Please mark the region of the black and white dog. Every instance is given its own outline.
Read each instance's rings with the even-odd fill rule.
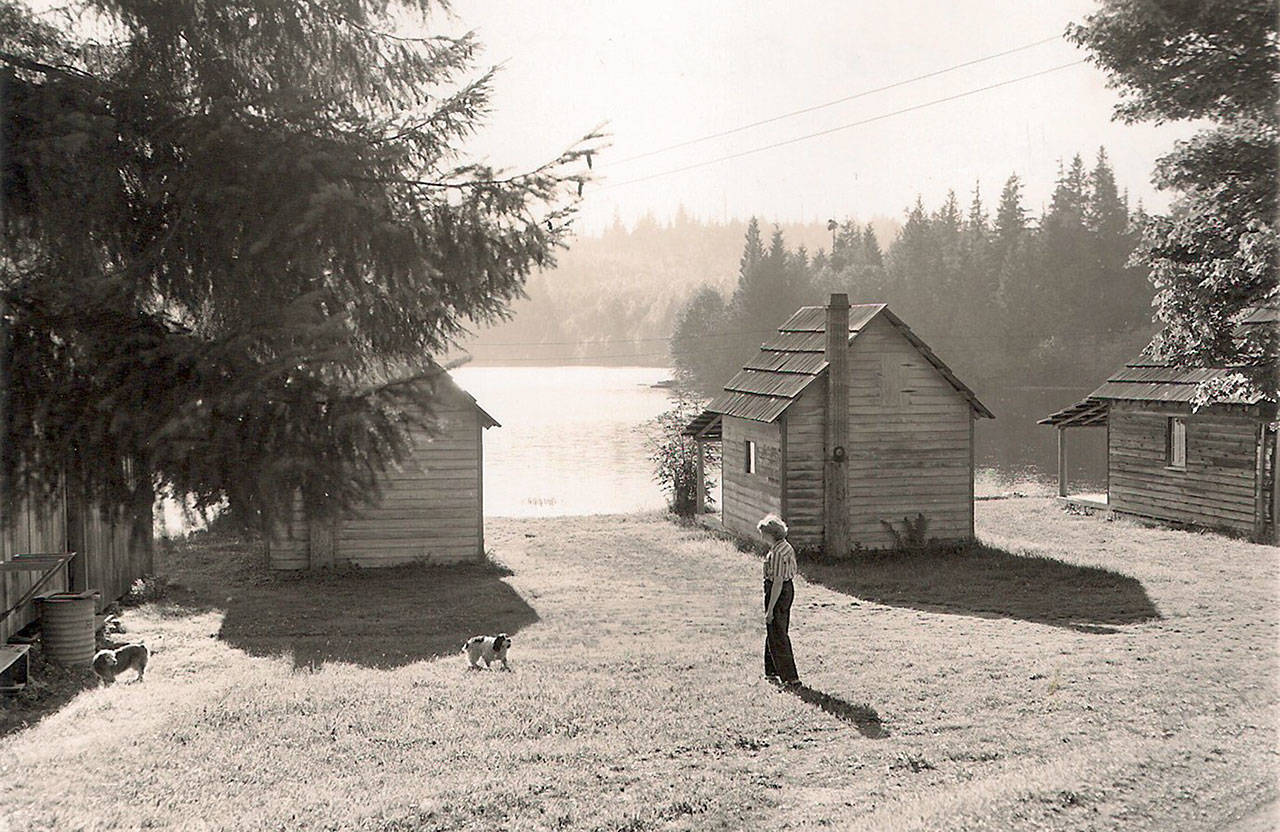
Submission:
[[[500,661],[504,670],[510,670],[507,661],[507,651],[511,644],[511,640],[504,632],[494,636],[476,636],[470,639],[464,644],[462,649],[467,653],[472,668],[479,669],[479,662],[483,661],[486,668],[493,662]]]

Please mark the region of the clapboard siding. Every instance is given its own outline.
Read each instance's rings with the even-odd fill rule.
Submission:
[[[923,514],[928,522],[926,535],[941,540],[966,539],[972,534],[971,404],[886,318],[876,318],[852,341],[850,356],[850,432],[847,464],[851,542],[868,549],[892,547],[894,539],[881,521],[900,527],[903,519]]]
[[[723,522],[726,528],[739,533],[749,535],[755,534],[758,521],[767,513],[781,513],[782,444],[780,426],[776,423],[763,423],[728,416],[723,419],[722,436],[722,492]],[[746,472],[746,443],[749,439],[757,445],[757,470],[753,475]]]
[[[826,500],[843,491],[848,504],[848,543],[855,548],[880,549],[894,546],[895,539],[886,522],[897,527],[921,514],[927,519],[926,536],[943,542],[973,539],[974,417],[992,415],[909,330],[907,326],[882,305],[860,305],[846,356],[834,356],[837,367],[847,356],[848,378],[841,380],[848,393],[848,434],[844,433],[843,419],[830,419],[840,434],[841,454],[828,446],[828,367],[814,351],[825,338],[822,308],[800,308],[762,349],[761,356],[689,425],[690,434],[711,435],[718,419],[723,445],[723,515],[726,528],[751,535],[762,513],[781,509],[794,543],[808,548],[826,545]],[[749,439],[780,446],[781,460],[775,467],[765,464],[756,476],[745,475],[745,442]],[[833,295],[825,320],[832,320],[843,300]],[[846,480],[832,483],[827,479],[841,469]],[[771,416],[776,420],[768,424],[746,418]],[[777,469],[782,486],[769,475]]]
[[[824,416],[825,412],[826,378],[810,384],[786,412],[787,449],[786,466],[787,521],[790,528],[789,537],[796,546],[820,546],[823,538],[825,431]]]
[[[279,527],[267,542],[268,563],[272,569],[286,571],[307,569],[310,565],[309,548],[309,526],[304,515],[301,494],[295,496],[291,517]]]
[[[1160,519],[1235,530],[1246,533],[1255,532],[1256,502],[1257,418],[1245,412],[1212,406],[1194,414],[1187,408],[1114,401],[1109,412],[1109,502],[1114,510]],[[1186,470],[1166,466],[1166,437],[1169,416],[1182,416],[1186,424]]]
[[[436,411],[440,419],[436,434],[415,433],[412,452],[400,466],[382,475],[380,501],[338,524],[335,542],[335,559],[364,566],[419,559],[439,563],[480,558],[483,550],[479,531],[481,510],[479,434],[481,427],[475,407],[457,406]]]
[[[280,530],[269,545],[271,567],[282,570],[303,569],[337,563],[373,567],[413,561],[452,563],[483,558],[482,428],[481,412],[473,401],[459,395],[435,409],[436,425],[432,432],[415,432],[408,457],[379,478],[380,493],[375,503],[329,525],[306,523],[300,499],[296,501],[292,522]]]

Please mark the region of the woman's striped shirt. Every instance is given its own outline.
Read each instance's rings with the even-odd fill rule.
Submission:
[[[781,540],[771,548],[764,561],[764,578],[768,580],[786,581],[794,578],[798,571],[795,550],[787,540]]]

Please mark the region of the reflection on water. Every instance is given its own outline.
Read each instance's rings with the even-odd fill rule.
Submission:
[[[1091,392],[1092,388],[1037,387],[1012,389],[995,394],[982,394],[981,399],[996,416],[995,420],[977,419],[975,425],[976,494],[983,495],[1013,489],[1025,492],[1029,487],[1040,493],[1049,493],[1057,486],[1057,432],[1053,427],[1036,424],[1038,420],[1078,401]],[[1089,427],[1068,429],[1068,479],[1071,492],[1104,492],[1106,479],[1106,427]]]
[[[451,374],[502,426],[484,432],[484,512],[492,516],[563,515],[629,512],[664,508],[667,502],[653,481],[646,443],[645,423],[672,406],[669,391],[650,386],[671,376],[669,371],[661,368],[609,367],[463,367]]]

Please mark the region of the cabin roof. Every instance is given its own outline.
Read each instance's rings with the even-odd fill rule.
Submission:
[[[768,423],[777,420],[812,382],[825,372],[826,309],[822,306],[808,306],[799,308],[778,330],[778,334],[763,343],[758,354],[739,371],[710,402],[701,414],[686,426],[683,434],[710,439],[719,439],[720,418],[727,415]],[[909,327],[883,304],[858,304],[850,307],[849,327],[850,343],[877,317],[881,317],[897,329],[947,380],[969,403],[976,415],[994,419],[992,414],[977,398]]]
[[[501,427],[500,423],[490,414],[481,407],[473,396],[457,384],[445,367],[429,358],[425,370],[418,370],[416,375],[410,376],[409,383],[434,393],[454,398],[465,406],[470,406],[476,410],[482,428]],[[410,374],[410,368],[396,367],[373,376],[372,381],[385,383],[393,380],[396,376],[392,369],[402,377]]]
[[[1211,368],[1177,367],[1139,358],[1113,373],[1101,386],[1080,401],[1041,419],[1037,423],[1059,427],[1106,425],[1108,404],[1112,401],[1119,400],[1177,404],[1190,404],[1195,398],[1198,389],[1202,383],[1228,378],[1241,368]],[[1259,394],[1251,396],[1234,395],[1213,399],[1213,404],[1256,405],[1266,397]]]
[[[481,407],[473,396],[459,385],[445,369],[432,361],[433,366],[439,370],[439,375],[432,377],[441,379],[447,392],[458,397],[475,409],[480,419],[480,427],[486,429],[492,427],[501,427],[500,423],[490,414]]]
[[[1228,378],[1246,367],[1193,367],[1177,366],[1153,359],[1145,349],[1142,354],[1111,374],[1105,382],[1081,401],[1041,419],[1038,423],[1058,427],[1106,425],[1108,402],[1116,400],[1123,400],[1179,404],[1190,404],[1202,384]],[[1236,321],[1236,336],[1240,337],[1256,326],[1274,326],[1280,319],[1280,309],[1273,305],[1261,305],[1244,311]],[[1232,395],[1216,398],[1210,403],[1219,404],[1253,405],[1265,400],[1265,395],[1260,393],[1248,396]]]
[[[481,407],[473,396],[458,385],[452,378],[446,374],[447,383],[455,391],[474,407],[480,419],[480,424],[481,428],[501,427],[500,423],[490,414]]]

